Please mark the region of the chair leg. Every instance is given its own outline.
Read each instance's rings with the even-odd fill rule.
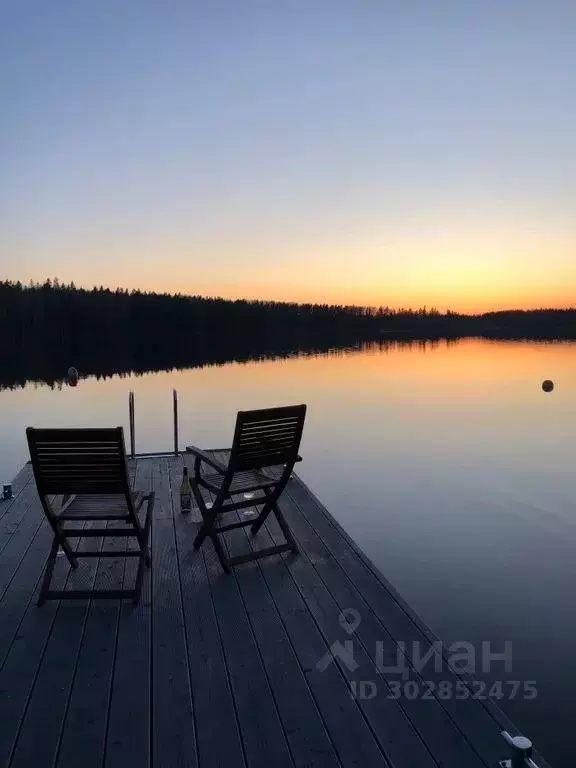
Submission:
[[[46,594],[49,590],[57,554],[60,543],[56,535],[54,537],[52,546],[46,562],[45,572],[37,605],[40,607],[44,604]]]
[[[198,483],[192,482],[192,489],[203,519],[203,523],[194,540],[193,547],[196,551],[201,547],[207,537],[211,539],[220,563],[225,573],[230,575],[231,571],[227,563],[227,558],[221,543],[214,528],[215,523],[222,505],[222,495],[216,498],[211,509],[207,509],[204,499],[197,484]]]
[[[272,504],[267,503],[263,508],[259,516],[254,522],[251,527],[251,531],[254,535],[260,530],[266,519],[272,510]]]
[[[202,545],[205,539],[209,537],[213,544],[220,563],[225,573],[229,574],[231,571],[227,563],[227,559],[224,550],[216,532],[213,529],[211,524],[204,523],[193,543],[193,548],[197,551]]]
[[[208,530],[205,522],[200,529],[197,535],[194,540],[193,545],[194,550],[198,550],[202,545],[205,539],[208,534]]]
[[[137,573],[135,586],[133,596],[133,602],[135,605],[139,602],[141,594],[143,582],[143,577],[148,553],[147,549],[144,549],[139,559],[138,569]]]
[[[67,540],[60,521],[53,511],[49,501],[45,496],[41,495],[41,501],[44,512],[57,540],[57,544],[62,547],[62,549],[66,556],[71,567],[76,569],[78,566],[78,561]]]
[[[59,546],[61,547],[65,554],[71,567],[75,569],[78,567],[78,561],[64,535],[61,535],[59,542]]]
[[[279,525],[285,537],[287,542],[294,553],[298,553],[298,547],[288,524],[279,508],[278,504],[276,502],[273,506],[275,515],[277,519]]]
[[[155,498],[155,494],[153,492],[149,494],[144,525],[143,528],[140,524],[137,517],[135,521],[135,533],[140,549],[140,554],[135,586],[132,595],[133,604],[138,604],[141,594],[143,582],[144,570],[151,567],[151,555],[148,547],[148,543],[152,521],[153,510]]]
[[[216,500],[212,508],[208,510],[205,505],[204,500],[197,486],[193,483],[193,489],[203,520],[201,527],[194,540],[193,547],[196,551],[201,547],[207,536],[212,537],[213,527],[218,515],[221,504],[220,500]]]
[[[141,531],[141,547],[144,551],[144,563],[147,568],[151,568],[151,555],[148,547],[148,543],[150,536],[150,531],[152,523],[153,510],[155,498],[155,494],[152,492],[149,496],[144,527]]]
[[[265,488],[264,492],[267,500],[257,518],[251,526],[251,531],[254,535],[259,531],[269,514],[276,505],[276,494],[270,494]]]
[[[202,545],[205,539],[209,537],[212,542],[221,565],[225,573],[231,573],[230,569],[227,564],[227,559],[222,546],[218,538],[218,534],[213,529],[212,525],[209,523],[204,523],[196,537],[193,543],[194,550],[198,550]]]
[[[209,534],[215,550],[221,565],[223,569],[226,574],[230,574],[231,570],[227,563],[227,559],[225,554],[221,543],[218,538],[218,535],[214,532]]]

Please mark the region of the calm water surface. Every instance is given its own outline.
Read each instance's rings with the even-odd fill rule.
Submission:
[[[359,351],[159,373],[137,377],[82,380],[76,389],[28,385],[23,389],[1,392],[0,474],[10,479],[28,457],[23,435],[26,426],[80,426],[127,425],[127,392],[135,390],[137,451],[170,449],[172,440],[171,389],[180,392],[180,442],[215,448],[229,445],[237,410],[301,402],[309,405],[299,473],[424,620],[445,640],[489,641],[499,651],[506,639],[513,642],[513,671],[506,674],[499,664],[491,669],[492,679],[536,680],[538,695],[534,701],[503,700],[499,703],[555,766],[574,764],[567,745],[574,712],[576,621],[574,602],[576,579],[576,343],[462,341],[453,343],[376,346]],[[556,381],[554,393],[543,394],[540,385],[545,377]]]

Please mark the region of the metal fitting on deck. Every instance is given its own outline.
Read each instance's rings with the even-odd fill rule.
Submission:
[[[532,753],[533,749],[531,740],[526,737],[520,735],[516,736],[512,736],[506,731],[502,731],[501,734],[506,741],[510,745],[511,751],[511,758],[506,760],[499,761],[500,768],[538,768],[537,764],[532,759]]]

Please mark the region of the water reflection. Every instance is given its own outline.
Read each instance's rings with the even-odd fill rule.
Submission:
[[[431,336],[414,338],[401,333],[388,333],[376,339],[349,339],[338,344],[318,341],[305,343],[253,340],[227,340],[223,338],[208,344],[201,338],[193,338],[188,347],[177,351],[171,349],[168,357],[161,349],[153,348],[119,356],[88,349],[77,349],[75,353],[63,354],[57,350],[46,357],[27,355],[23,348],[17,355],[4,359],[0,371],[0,390],[22,388],[29,384],[43,384],[60,389],[65,385],[74,386],[80,374],[83,378],[93,377],[100,381],[113,377],[126,378],[160,372],[175,372],[210,366],[222,366],[232,363],[244,363],[306,357],[341,356],[359,352],[370,354],[388,353],[398,349],[431,351],[441,346],[447,348],[469,341],[469,337],[437,337]],[[551,344],[573,343],[573,339],[525,339],[509,338],[501,339],[482,337],[486,343],[516,344],[520,341]]]
[[[110,350],[76,349],[74,354],[55,349],[48,357],[27,355],[25,350],[5,361],[0,369],[0,390],[20,388],[34,382],[60,388],[67,382],[69,368],[73,367],[84,377],[94,377],[101,381],[111,377],[140,376],[161,371],[181,371],[192,368],[279,359],[290,357],[313,356],[343,353],[362,349],[366,342],[351,338],[337,345],[325,342],[291,343],[263,341],[259,339],[240,339],[228,340],[224,337],[208,342],[204,338],[191,335],[190,344],[180,349],[164,349],[155,344],[143,349],[125,350],[123,354]],[[387,339],[384,345],[395,341]]]
[[[339,349],[293,351],[291,355],[247,362],[198,361],[198,367],[133,376],[104,374],[81,380],[77,388],[33,384],[0,393],[1,410],[0,472],[7,480],[27,457],[23,432],[27,425],[94,426],[128,424],[127,393],[133,388],[136,399],[136,444],[139,451],[170,449],[172,442],[172,388],[180,394],[180,432],[182,445],[228,446],[237,410],[301,402],[309,405],[299,473],[387,576],[436,632],[448,640],[490,640],[500,648],[505,639],[514,642],[512,679],[538,681],[538,699],[499,702],[553,762],[569,764],[565,734],[570,732],[576,674],[570,655],[576,642],[576,615],[573,609],[573,586],[576,576],[576,522],[573,469],[576,446],[576,344],[467,339],[450,341],[385,341]],[[547,394],[540,388],[544,379],[555,381],[554,391]]]

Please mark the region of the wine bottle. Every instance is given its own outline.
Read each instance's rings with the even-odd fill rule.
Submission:
[[[187,466],[184,466],[181,486],[180,491],[181,513],[189,513],[191,510],[191,504],[192,490]]]

